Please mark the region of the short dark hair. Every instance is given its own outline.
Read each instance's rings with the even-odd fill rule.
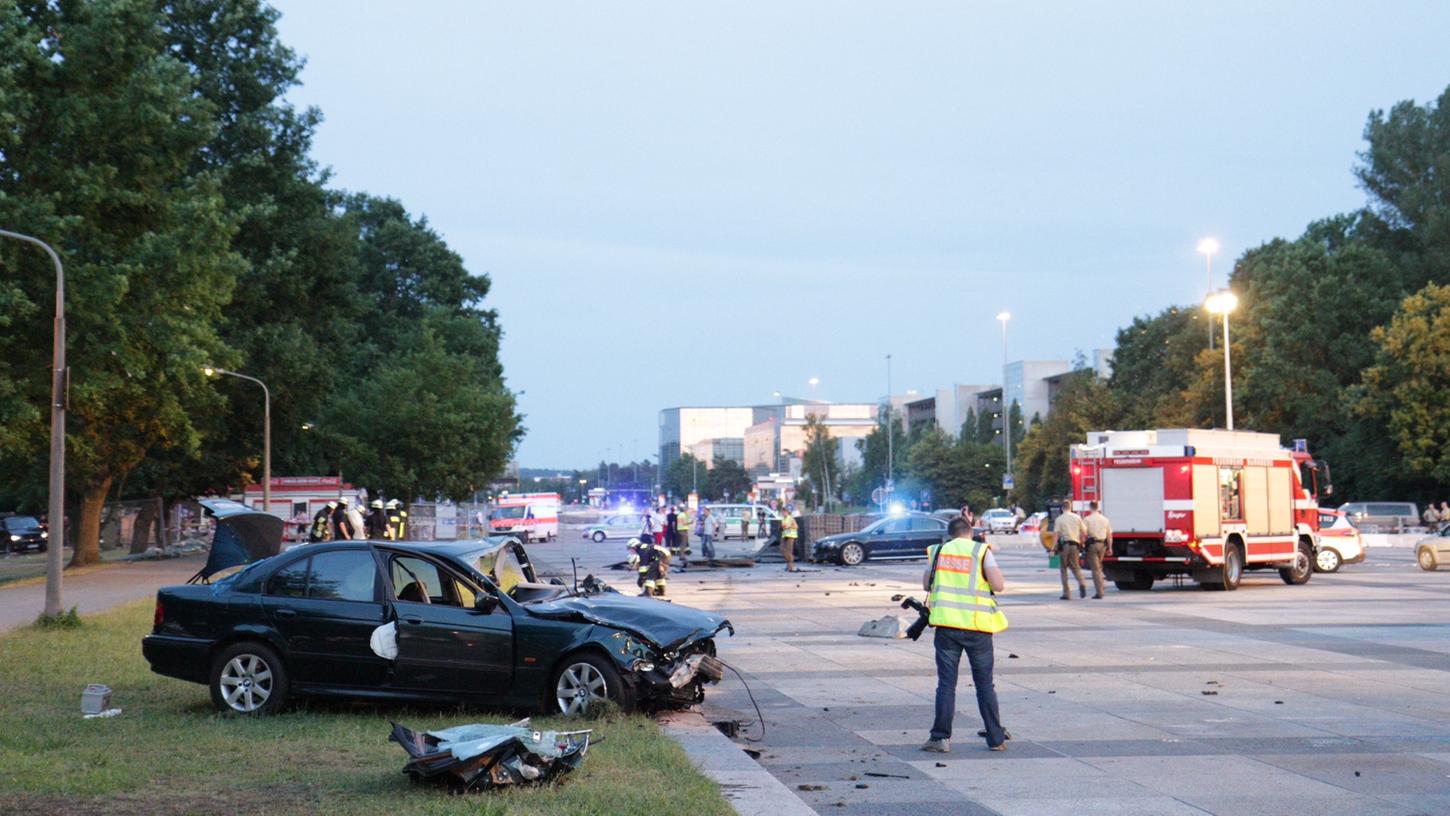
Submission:
[[[1094,500],[1089,502],[1089,509],[1095,510],[1099,509],[1099,505],[1098,501]]]
[[[952,538],[962,538],[970,535],[971,531],[971,526],[965,518],[958,517],[950,521],[948,525],[948,535]]]

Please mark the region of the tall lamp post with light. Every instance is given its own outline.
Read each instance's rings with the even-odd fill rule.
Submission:
[[[1007,391],[1007,372],[1008,360],[1007,327],[1011,316],[1009,312],[1003,311],[995,317],[1001,323],[1002,331],[1003,357],[1003,388],[1002,407],[1004,446],[1006,465],[1003,488],[1005,492],[1008,488],[1007,480],[1011,477],[1012,469],[1010,413]]]
[[[1229,315],[1237,307],[1238,299],[1232,291],[1225,289],[1209,295],[1204,304],[1209,314],[1222,314],[1224,333],[1224,350],[1226,426],[1229,431],[1234,429],[1232,394],[1229,322]]]
[[[234,377],[252,382],[260,386],[264,393],[263,483],[263,511],[271,513],[271,455],[270,432],[270,393],[266,384],[259,379],[243,374],[220,368],[208,366],[202,369],[204,374],[209,377],[225,375]]]
[[[0,229],[0,236],[36,245],[47,253],[55,266],[56,286],[53,327],[53,350],[51,392],[51,438],[49,472],[47,568],[45,597],[43,615],[48,618],[60,616],[62,607],[62,560],[65,541],[64,493],[65,479],[65,421],[68,374],[66,363],[66,330],[64,308],[64,275],[63,266],[55,250],[39,238]]]
[[[1216,239],[1209,237],[1201,240],[1197,246],[1197,251],[1203,254],[1206,259],[1206,290],[1207,296],[1213,296],[1215,292],[1212,282],[1212,258],[1220,249],[1220,244]],[[1209,348],[1212,349],[1214,345],[1212,321],[1208,321],[1208,330]]]

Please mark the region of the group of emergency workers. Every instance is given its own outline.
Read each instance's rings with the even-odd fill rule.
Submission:
[[[307,539],[310,544],[328,541],[365,539],[378,540],[407,540],[408,513],[400,501],[395,499],[385,502],[380,499],[372,500],[366,517],[348,496],[326,502],[314,515],[308,530]]]

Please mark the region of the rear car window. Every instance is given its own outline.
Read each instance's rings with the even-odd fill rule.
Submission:
[[[1407,516],[1415,515],[1414,511],[1410,509],[1410,505],[1397,503],[1381,503],[1369,505],[1370,510],[1369,515],[1374,516],[1386,517]]]
[[[371,554],[366,551],[347,551],[323,553],[312,557],[307,592],[307,597],[320,599],[371,602],[375,601],[376,566]]]
[[[302,558],[282,568],[273,574],[267,585],[267,595],[290,597],[305,597],[306,589],[307,569],[311,558]]]

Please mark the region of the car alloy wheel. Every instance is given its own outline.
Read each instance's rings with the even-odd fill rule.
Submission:
[[[592,540],[596,543],[603,543],[606,538],[606,534],[602,531],[595,531],[592,536]]]
[[[865,553],[863,548],[859,543],[851,542],[842,546],[840,550],[840,560],[843,565],[852,566],[858,565],[865,560]]]
[[[1315,567],[1319,572],[1331,573],[1335,572],[1340,568],[1342,561],[1341,557],[1337,551],[1328,547],[1323,547],[1317,553],[1315,559]]]
[[[1418,564],[1422,570],[1431,571],[1435,570],[1438,565],[1437,558],[1430,548],[1425,547],[1420,549],[1417,555]]]
[[[230,708],[241,713],[251,713],[261,708],[273,694],[273,674],[271,666],[257,654],[243,653],[232,658],[222,670],[219,681],[223,699]]]
[[[556,687],[556,698],[561,712],[566,715],[587,713],[592,706],[609,699],[609,688],[605,677],[595,666],[587,662],[578,662],[569,666],[560,674]]]

